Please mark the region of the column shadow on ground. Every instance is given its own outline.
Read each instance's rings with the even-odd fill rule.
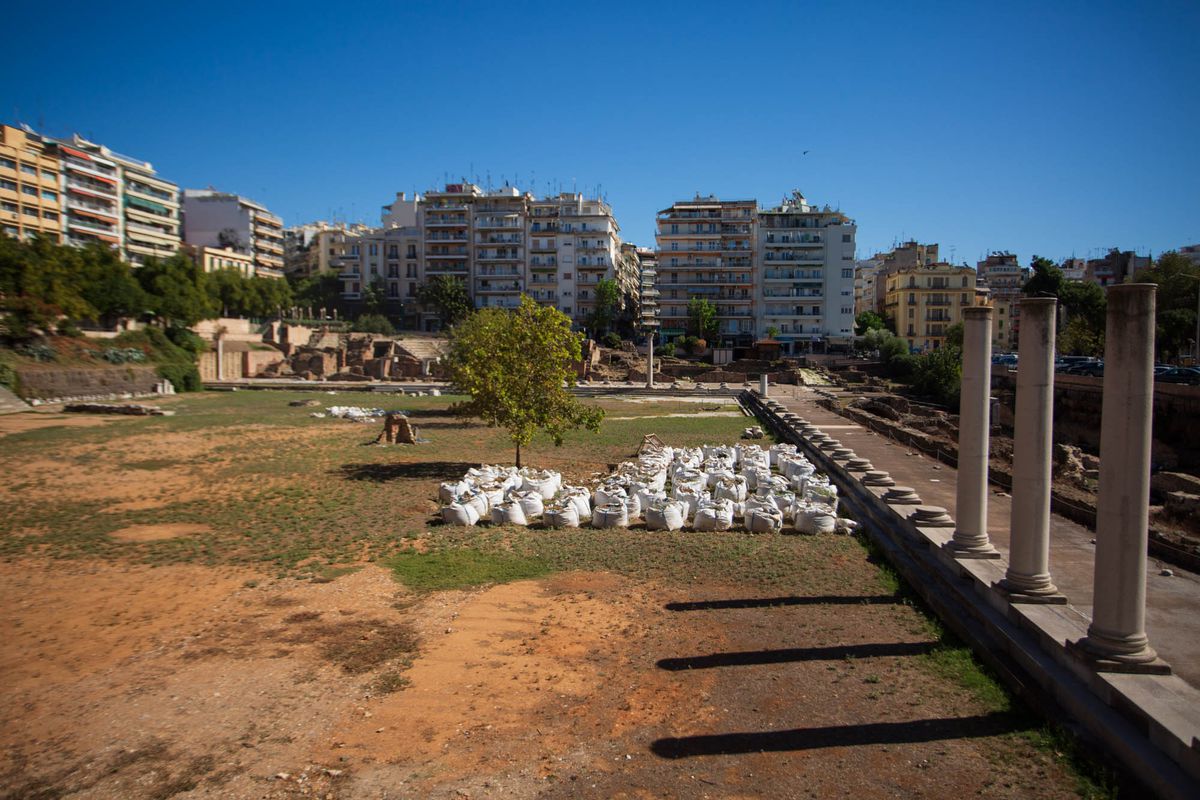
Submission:
[[[344,464],[332,473],[349,480],[379,482],[384,482],[400,479],[429,479],[450,480],[460,478],[469,469],[480,466],[476,463],[441,461],[426,461],[422,462],[387,463],[358,463]]]
[[[650,751],[666,760],[702,756],[809,750],[822,748],[885,744],[906,744],[945,740],[990,737],[1029,729],[1032,725],[1030,720],[1009,712],[998,712],[982,715],[897,722],[885,722],[758,732],[746,732],[662,738],[651,743]]]
[[[671,602],[664,606],[666,610],[681,612],[707,610],[764,608],[789,606],[826,605],[870,605],[897,604],[903,602],[900,597],[893,595],[820,595],[816,596],[787,596],[760,598],[738,598],[732,599]]]
[[[808,648],[793,648],[717,653],[686,657],[662,659],[655,663],[661,670],[678,671],[724,667],[860,658],[922,655],[930,652],[937,647],[937,642],[895,642]]]

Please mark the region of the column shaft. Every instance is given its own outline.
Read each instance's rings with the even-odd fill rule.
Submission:
[[[1156,286],[1152,284],[1122,284],[1108,289],[1108,298],[1101,434],[1101,458],[1097,513],[1093,622],[1082,644],[1087,653],[1129,665],[1153,663],[1157,657],[1145,634],[1145,607],[1152,416]]]
[[[963,310],[964,326],[962,377],[961,381],[955,518],[958,523],[948,548],[957,557],[998,558],[999,554],[991,544],[987,530],[991,366],[991,341],[992,307],[971,307]]]
[[[1051,581],[1049,570],[1049,529],[1050,519],[1053,431],[1055,321],[1057,302],[1056,298],[1026,298],[1020,301],[1020,326],[1013,469],[1013,481],[1009,565],[1000,587],[1014,600],[1065,602]]]

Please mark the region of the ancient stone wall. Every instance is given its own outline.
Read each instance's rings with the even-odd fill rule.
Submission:
[[[144,394],[154,392],[157,384],[162,380],[156,373],[154,366],[138,365],[105,367],[17,369],[22,398],[31,399],[42,399],[120,394]]]

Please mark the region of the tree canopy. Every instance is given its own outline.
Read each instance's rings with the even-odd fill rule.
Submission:
[[[719,321],[717,317],[717,307],[710,301],[704,298],[694,297],[689,300],[688,307],[688,325],[690,333],[698,338],[714,342],[719,334]]]
[[[864,311],[857,315],[855,319],[855,333],[860,336],[864,335],[871,330],[879,330],[886,329],[887,325],[885,321],[880,315],[873,311]]]
[[[575,383],[576,365],[581,359],[582,335],[571,332],[571,319],[553,307],[543,306],[524,296],[519,307],[513,310],[490,308],[479,310],[456,325],[451,336],[447,361],[451,381],[461,391],[471,396],[469,401],[455,408],[461,413],[481,418],[490,425],[506,428],[516,448],[516,464],[521,466],[521,447],[529,444],[537,431],[544,431],[559,447],[567,431],[580,428],[597,431],[603,415],[602,409],[580,404],[568,390]]]
[[[617,282],[610,278],[601,278],[594,289],[595,300],[594,307],[588,319],[588,325],[594,338],[611,330],[619,311],[620,299],[620,291]]]
[[[471,313],[472,308],[466,285],[461,279],[448,275],[438,275],[432,277],[418,289],[417,300],[424,307],[437,313],[444,329],[461,321]]]
[[[1179,356],[1188,352],[1196,335],[1196,325],[1200,288],[1200,267],[1178,253],[1169,252],[1162,255],[1151,268],[1140,271],[1135,277],[1136,281],[1156,283],[1159,288],[1156,300],[1156,351],[1163,357]]]

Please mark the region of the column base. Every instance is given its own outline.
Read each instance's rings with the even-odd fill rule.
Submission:
[[[1110,654],[1094,648],[1086,637],[1079,640],[1066,642],[1066,649],[1068,653],[1087,664],[1098,672],[1110,672],[1130,674],[1167,675],[1173,674],[1169,664],[1159,657],[1153,649],[1148,647],[1140,653],[1130,654]]]
[[[1067,598],[1052,585],[1039,589],[1025,589],[1014,586],[1006,578],[992,585],[996,592],[1013,603],[1063,605],[1067,604]]]
[[[989,543],[978,547],[966,546],[952,540],[943,545],[943,550],[952,557],[958,559],[1000,559],[1002,554]]]

